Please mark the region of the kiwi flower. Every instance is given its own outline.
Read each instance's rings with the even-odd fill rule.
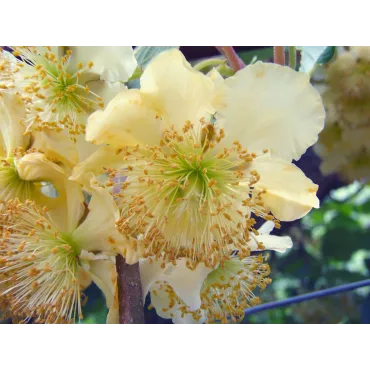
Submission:
[[[63,185],[67,179],[67,174],[63,168],[49,158],[48,152],[41,152],[33,147],[33,137],[27,133],[23,122],[26,112],[23,101],[19,95],[5,92],[1,94],[0,99],[0,200],[6,201],[12,199],[17,198],[21,201],[28,199],[50,207],[58,206],[59,202],[64,202],[65,198],[65,190]],[[52,182],[60,193],[59,199],[52,199],[44,195],[44,184]]]
[[[10,316],[14,319],[26,322],[31,321],[41,323],[70,323],[83,317],[82,307],[85,299],[83,291],[93,280],[104,293],[109,311],[108,322],[116,320],[118,307],[113,303],[116,290],[116,275],[114,255],[120,252],[122,238],[115,228],[115,219],[118,215],[118,211],[109,194],[103,189],[90,189],[92,197],[87,208],[84,204],[84,199],[79,185],[69,182],[67,186],[68,199],[66,203],[55,211],[49,211],[44,207],[39,207],[32,201],[21,202],[16,199],[0,203],[0,271],[1,301],[5,306],[3,311],[10,312]]]
[[[97,111],[89,117],[86,132],[86,139],[96,144],[106,144],[74,170],[72,178],[83,183],[84,173],[109,171],[108,186],[124,178],[120,193],[115,195],[122,214],[116,226],[125,237],[136,239],[145,249],[144,257],[154,256],[166,263],[185,256],[193,269],[199,261],[212,269],[228,258],[231,244],[240,258],[249,257],[251,243],[256,241],[255,216],[270,220],[279,228],[279,221],[291,221],[299,218],[320,204],[316,196],[317,187],[290,161],[299,159],[309,146],[315,143],[324,123],[324,111],[320,95],[310,84],[308,76],[278,65],[259,62],[244,68],[226,80],[214,73],[208,77],[193,69],[179,50],[170,50],[160,54],[149,63],[140,80],[141,88],[124,91],[112,99],[104,110]]]
[[[342,51],[334,62],[325,70],[323,83],[317,86],[321,89],[324,103],[327,112],[325,128],[320,134],[318,143],[314,147],[315,151],[322,159],[321,172],[326,175],[333,173],[338,173],[344,181],[351,182],[355,180],[369,181],[370,177],[370,104],[370,79],[369,75],[370,69],[370,47],[352,47],[347,51]]]
[[[35,131],[50,130],[57,131],[66,130],[68,134],[74,137],[84,132],[87,116],[100,107],[104,107],[104,102],[121,90],[121,83],[127,81],[137,66],[132,47],[16,47],[11,54],[3,50],[0,62],[0,89],[14,89],[22,95],[27,107],[27,116],[25,120],[28,131]]]
[[[144,295],[150,290],[151,306],[155,308],[158,315],[164,318],[172,319],[174,323],[208,323],[218,321],[224,322],[239,321],[244,317],[244,310],[260,302],[259,298],[252,292],[258,287],[263,290],[272,280],[268,277],[270,270],[265,257],[259,254],[240,259],[235,253],[231,252],[230,257],[215,269],[208,268],[201,263],[197,265],[195,269],[191,270],[186,267],[186,260],[183,258],[176,261],[176,265],[169,264],[163,270],[157,261],[149,259],[140,260],[140,270]],[[258,231],[257,241],[263,241],[267,249],[277,251],[281,253],[292,246],[291,238],[269,235],[275,224],[271,221],[267,221]],[[254,244],[250,246],[253,252],[258,251],[258,245]]]

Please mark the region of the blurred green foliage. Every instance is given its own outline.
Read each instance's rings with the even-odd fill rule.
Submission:
[[[270,261],[273,284],[260,294],[263,302],[268,302],[331,287],[366,279],[370,277],[370,212],[370,186],[364,186],[358,183],[350,185],[331,192],[330,196],[323,201],[320,208],[312,211],[302,219],[302,223],[294,226],[289,230],[294,243],[293,248],[287,253],[283,255],[273,254]],[[317,299],[298,304],[285,309],[277,309],[251,316],[244,322],[257,323],[370,323],[370,288],[363,288],[352,292]]]

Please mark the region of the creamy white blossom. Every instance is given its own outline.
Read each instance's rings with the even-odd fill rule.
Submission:
[[[120,178],[125,179],[121,192],[116,197],[122,212],[117,227],[127,237],[136,238],[145,251],[145,256],[160,256],[167,262],[184,256],[195,263],[201,261],[212,268],[228,255],[228,245],[233,244],[241,256],[249,256],[250,241],[255,239],[253,215],[274,221],[278,227],[279,220],[291,221],[301,217],[319,204],[316,194],[317,186],[289,161],[299,158],[316,139],[323,126],[324,112],[320,96],[310,84],[307,75],[274,64],[258,63],[246,67],[225,81],[215,73],[208,77],[193,69],[178,50],[170,50],[162,53],[150,62],[141,77],[141,88],[124,91],[112,99],[104,111],[97,111],[89,117],[85,138],[97,144],[107,144],[75,169],[72,178],[83,182],[84,173],[92,171],[97,174],[109,170],[109,187]]]
[[[124,244],[114,225],[117,212],[110,196],[103,189],[91,188],[92,197],[87,209],[79,185],[69,182],[66,185],[68,197],[66,203],[54,211],[39,207],[30,201],[20,202],[16,199],[0,203],[1,232],[0,237],[0,273],[1,295],[12,313],[12,317],[19,320],[51,323],[72,322],[83,317],[82,309],[84,298],[83,291],[93,280],[104,293],[110,313],[107,321],[116,321],[118,313],[114,298],[116,294],[116,273],[114,256],[122,251]]]

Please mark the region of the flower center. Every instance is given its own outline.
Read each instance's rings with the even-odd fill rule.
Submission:
[[[184,127],[181,134],[174,129],[166,130],[159,145],[121,149],[117,153],[132,164],[122,171],[112,171],[109,177],[115,179],[128,176],[122,187],[122,193],[118,195],[122,216],[117,225],[121,233],[139,238],[145,246],[148,254],[164,257],[169,262],[178,257],[186,257],[196,263],[201,260],[208,266],[215,266],[223,259],[227,259],[230,252],[228,245],[233,244],[243,256],[249,255],[248,243],[253,236],[255,220],[251,216],[251,212],[268,219],[273,219],[263,205],[260,195],[255,190],[252,198],[253,186],[259,179],[257,172],[248,170],[256,154],[247,152],[237,141],[231,148],[224,148],[220,143],[224,135],[223,131],[216,132],[205,125],[197,132],[188,121]]]
[[[1,214],[2,232],[0,248],[0,284],[3,284],[2,293],[11,306],[10,310],[26,321],[32,319],[38,322],[54,323],[61,322],[73,322],[76,316],[82,317],[81,308],[81,288],[78,282],[80,270],[78,257],[80,249],[70,236],[59,232],[49,218],[46,209],[41,210],[35,206],[33,202],[20,203],[16,199],[9,202],[0,204]]]
[[[85,131],[85,122],[88,114],[97,109],[103,107],[102,99],[90,90],[86,83],[89,69],[93,66],[92,61],[85,66],[81,63],[75,66],[70,62],[72,53],[72,50],[67,50],[65,55],[59,59],[49,48],[45,48],[45,52],[41,54],[36,48],[18,48],[12,53],[21,58],[22,62],[17,65],[22,78],[20,82],[24,85],[24,94],[26,103],[28,110],[28,116],[25,121],[28,125],[28,131],[32,128],[38,130],[47,129],[60,130],[66,127],[71,135],[83,134]]]
[[[33,182],[21,179],[19,175],[15,165],[14,158],[7,158],[9,159],[0,158],[0,200],[6,201],[15,198],[17,198],[22,201],[28,199],[34,199],[37,193],[39,195],[39,188],[37,184]]]

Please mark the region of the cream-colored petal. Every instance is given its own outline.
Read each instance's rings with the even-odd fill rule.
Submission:
[[[32,134],[33,138],[33,148],[41,150],[51,159],[56,162],[61,162],[70,166],[77,164],[79,159],[78,156],[78,151],[76,145],[68,136],[67,131],[57,132],[53,130],[45,129],[39,132],[37,131]]]
[[[273,221],[266,221],[258,230],[259,234],[262,235],[269,235],[272,231],[274,229],[275,225]]]
[[[85,250],[91,252],[103,252],[113,254],[123,252],[125,246],[123,236],[116,230],[115,223],[119,216],[119,210],[110,193],[105,189],[94,184],[94,177],[91,175],[90,182],[90,186],[88,190],[92,195],[91,199],[88,205],[89,212],[84,220],[73,233],[73,238],[77,244],[83,245]]]
[[[116,284],[116,288],[113,303],[109,310],[107,317],[106,323],[109,324],[119,324],[119,308],[118,293],[118,289]]]
[[[290,237],[288,236],[265,235],[264,235],[260,235],[256,237],[257,241],[263,244],[266,250],[274,250],[278,252],[282,253],[286,252],[287,249],[292,248],[293,244],[293,243]]]
[[[176,266],[169,264],[163,269],[160,268],[160,263],[154,260],[150,264],[149,260],[140,261],[140,271],[144,297],[145,297],[152,284],[156,281],[166,281],[174,290],[179,297],[193,310],[199,309],[201,304],[200,294],[201,288],[205,279],[212,269],[206,267],[201,262],[193,271],[186,267],[186,259],[182,258],[176,261]]]
[[[124,90],[127,90],[127,87],[123,84],[121,82],[117,82],[113,83],[101,80],[96,80],[98,81],[91,81],[87,83],[88,86],[91,91],[99,96],[103,101],[104,105],[106,105],[119,93]]]
[[[30,140],[30,136],[25,134],[25,128],[22,121],[25,117],[26,113],[25,107],[23,101],[18,94],[2,93],[0,97],[0,155],[7,157],[12,156],[12,150],[19,147],[26,150]]]
[[[324,125],[325,112],[320,95],[309,82],[309,78],[306,74],[297,72],[288,67],[273,64],[257,62],[256,64],[247,66],[225,81],[228,87],[225,97],[225,108],[219,110],[217,114],[217,123],[225,129],[225,145],[237,140],[250,151],[260,153],[265,149],[270,150],[272,155],[289,161],[299,159],[309,146],[313,145],[317,140],[319,132],[323,129]]]
[[[122,158],[116,154],[116,149],[109,146],[101,146],[88,157],[83,161],[73,168],[72,173],[70,179],[84,185],[84,186],[89,187],[90,185],[91,174],[97,175],[101,174],[105,172],[104,168],[109,168],[113,169],[120,168],[123,164]]]
[[[151,290],[151,303],[154,308],[159,316],[166,319],[172,319],[173,315],[173,312],[176,312],[177,308],[177,304],[173,305],[172,307],[171,302],[168,293],[163,290],[165,289],[160,289],[160,284],[154,284],[152,289]]]
[[[163,279],[169,283],[180,298],[189,306],[191,310],[196,310],[200,308],[201,304],[200,294],[201,288],[206,277],[212,270],[204,265],[203,263],[199,263],[195,269],[191,270],[186,267],[186,259],[180,259],[176,261],[176,266],[169,266],[164,272]]]
[[[96,111],[89,117],[86,132],[86,141],[92,141],[96,144],[110,144],[116,148],[120,148],[131,145],[142,144],[154,145],[159,143],[162,132],[161,127],[162,123],[156,112],[146,104],[140,91],[132,89],[123,91],[110,101],[106,108],[102,111]]]
[[[157,281],[161,279],[162,271],[160,264],[152,259],[147,258],[145,259],[141,259],[139,262],[140,276],[143,295],[143,301],[145,301],[145,298],[153,284]]]
[[[284,253],[287,249],[292,247],[293,245],[291,238],[287,236],[281,236],[269,235],[274,228],[274,221],[266,221],[258,230],[259,235],[253,237],[248,244],[252,252],[253,251],[260,251],[259,243],[263,244],[266,250],[274,250],[278,252]]]
[[[145,247],[143,243],[132,237],[128,237],[126,236],[124,240],[123,245],[124,247],[121,249],[122,253],[120,253],[124,256],[126,264],[133,264],[137,263],[142,259],[145,252]]]
[[[107,306],[110,311],[107,318],[108,323],[118,323],[118,310],[117,287],[117,275],[115,265],[111,260],[95,260],[93,261],[88,261],[88,265],[85,268],[87,272],[91,277],[94,282],[101,290],[105,296]]]
[[[36,153],[30,153],[25,155],[16,161],[16,165],[20,178],[27,181],[39,181],[51,182],[55,181],[56,183],[65,177],[66,177],[66,173],[62,167],[51,161],[42,153]]]
[[[150,62],[140,79],[141,91],[150,96],[153,106],[158,112],[158,114],[166,120],[168,124],[173,125],[181,130],[188,119],[193,123],[197,124],[199,119],[214,113],[214,109],[211,104],[213,99],[213,91],[214,87],[211,79],[200,72],[193,69],[179,50],[175,49],[171,49],[161,53]]]
[[[174,324],[200,324],[205,322],[207,317],[205,315],[203,310],[201,311],[202,315],[199,321],[195,320],[191,314],[184,314],[179,310],[175,310],[171,313],[173,314],[172,320]]]
[[[72,54],[71,59],[74,64],[83,63],[86,67],[90,61],[94,64],[90,70],[91,74],[97,76],[102,80],[112,82],[116,82],[120,81],[125,82],[131,77],[137,66],[137,62],[134,56],[133,48],[130,46],[98,46],[94,47],[86,46],[80,46],[76,47],[70,47]]]
[[[307,214],[311,209],[319,207],[319,200],[316,195],[318,187],[296,166],[279,158],[271,158],[268,154],[256,159],[252,162],[251,169],[257,171],[260,176],[260,180],[254,185],[257,191],[265,190],[265,194],[262,195],[263,202],[271,211],[275,217],[282,221],[292,221],[300,218]]]
[[[224,79],[217,69],[214,68],[207,74],[213,82],[214,84],[214,89],[213,94],[212,105],[215,109],[217,111],[225,108],[225,106],[226,102],[225,95],[227,91],[227,86]]]
[[[94,153],[99,147],[90,142],[86,141],[84,135],[80,134],[75,137],[76,141],[72,141],[68,133],[67,129],[57,132],[53,130],[44,129],[39,132],[37,131],[32,134],[33,140],[33,148],[42,150],[51,159],[56,162],[60,162],[67,166],[72,167],[86,159]]]
[[[68,174],[61,167],[47,159],[45,155],[41,153],[31,153],[24,156],[16,162],[18,173],[23,180],[41,182],[51,182],[58,192],[59,196],[55,200],[53,208],[48,211],[52,214],[53,221],[58,224],[58,228],[64,232],[70,232],[76,228],[85,211],[83,193],[80,185],[72,181],[68,181]]]

